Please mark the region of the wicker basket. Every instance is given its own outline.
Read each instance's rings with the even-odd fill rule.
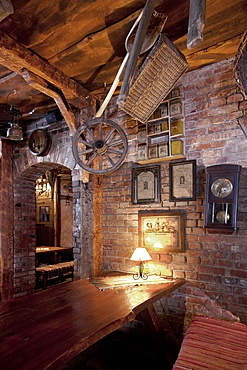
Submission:
[[[119,107],[136,119],[143,123],[147,121],[151,115],[162,101],[172,89],[178,80],[185,72],[188,68],[188,64],[184,56],[168,38],[163,34],[161,34],[148,55],[139,67],[138,66],[134,74],[133,81],[128,94],[123,100],[120,93],[118,100]]]
[[[241,91],[246,99],[247,99],[247,78],[246,80],[247,72],[247,30],[243,35],[236,55],[234,63],[235,71],[235,77],[236,81],[239,86]]]

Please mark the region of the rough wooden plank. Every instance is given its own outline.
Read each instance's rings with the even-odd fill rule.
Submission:
[[[206,4],[206,0],[190,0],[190,7],[189,20],[188,29],[187,48],[190,49],[196,47],[202,43],[203,39],[203,30],[205,23]]]
[[[142,286],[124,289],[101,291],[86,279],[63,285],[1,304],[0,309],[1,318],[0,323],[0,358],[2,368],[6,370],[31,370],[56,369],[60,366],[103,337],[134,319],[137,313],[141,311],[155,301],[168,294],[186,282],[182,279],[151,286]]]
[[[58,88],[62,90],[67,99],[73,104],[79,107],[84,107],[88,106],[90,100],[94,101],[94,95],[91,93],[82,86],[54,67],[49,63],[17,42],[0,29],[0,60],[1,64],[18,73],[24,68],[28,68],[27,69],[50,82]]]
[[[26,69],[21,69],[21,73],[26,82],[41,92],[53,98],[57,105],[68,126],[69,127],[72,134],[74,134],[76,130],[76,121],[75,117],[68,104],[61,91],[56,91],[55,87],[50,84],[46,81],[40,77],[31,72]]]

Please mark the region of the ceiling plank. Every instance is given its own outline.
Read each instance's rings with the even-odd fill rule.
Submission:
[[[51,83],[63,92],[67,100],[72,104],[80,108],[84,108],[95,102],[95,96],[77,82],[71,79],[65,74],[37,55],[16,41],[0,29],[0,63],[12,70],[20,74],[20,70],[25,68],[48,81]]]
[[[42,78],[29,71],[26,69],[22,69],[21,72],[22,77],[24,78],[27,83],[41,92],[53,98],[57,105],[67,124],[72,134],[74,134],[76,130],[76,121],[75,117],[68,104],[62,93],[63,92],[56,91],[56,88],[54,87]]]

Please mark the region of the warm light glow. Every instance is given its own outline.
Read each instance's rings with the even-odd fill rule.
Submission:
[[[130,260],[135,261],[147,261],[152,259],[147,250],[145,249],[147,248],[136,248],[130,259]]]
[[[155,244],[154,242],[153,248],[163,248],[163,246],[161,242],[156,242]]]

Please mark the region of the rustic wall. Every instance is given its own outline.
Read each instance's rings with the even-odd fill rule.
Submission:
[[[113,105],[109,110],[109,118],[124,125],[129,138],[130,148],[126,163],[119,169],[103,179],[103,226],[104,268],[108,270],[112,269],[130,271],[133,267],[129,259],[134,249],[138,244],[138,209],[182,210],[186,212],[185,243],[185,253],[171,253],[159,252],[149,249],[153,263],[162,274],[178,278],[184,278],[188,281],[183,287],[168,298],[163,299],[156,304],[157,313],[162,317],[168,331],[181,332],[193,313],[204,313],[231,318],[235,316],[247,325],[247,251],[246,247],[247,243],[247,140],[237,121],[245,112],[247,105],[235,82],[233,70],[233,60],[228,60],[205,68],[187,73],[179,83],[185,109],[186,149],[186,159],[197,159],[197,200],[188,202],[169,202],[169,161],[161,161],[161,203],[139,206],[131,204],[131,174],[132,162],[137,161],[135,129],[130,130],[131,125],[135,125],[134,120],[123,121],[123,117],[117,116]],[[205,192],[205,168],[210,165],[228,163],[242,165],[239,196],[239,211],[237,224],[238,230],[231,235],[207,234],[203,227]],[[169,321],[170,327],[166,326]]]
[[[67,126],[64,121],[48,125],[45,119],[28,126],[29,131],[25,133],[23,142],[17,144],[6,141],[2,141],[0,168],[1,172],[0,184],[1,188],[1,221],[0,266],[0,297],[1,301],[19,297],[35,292],[35,248],[36,244],[35,181],[39,176],[49,170],[64,166],[71,169],[73,193],[73,241],[75,265],[75,277],[80,278],[92,275],[95,267],[94,262],[93,218],[92,180],[88,179],[89,183],[85,185],[82,181],[85,177],[82,170],[76,166],[72,152],[72,137]],[[47,129],[51,133],[52,143],[49,153],[43,157],[37,157],[29,151],[27,139],[33,129],[38,127]],[[90,109],[81,111],[77,118],[80,123],[86,121],[92,113]],[[12,163],[13,152],[14,157],[13,168]],[[102,252],[98,250],[98,254],[102,256]]]
[[[11,299],[13,293],[12,280],[14,271],[13,260],[13,185],[12,158],[13,157],[12,144],[5,140],[1,140],[0,147],[0,212],[1,216],[0,221],[0,301]]]

